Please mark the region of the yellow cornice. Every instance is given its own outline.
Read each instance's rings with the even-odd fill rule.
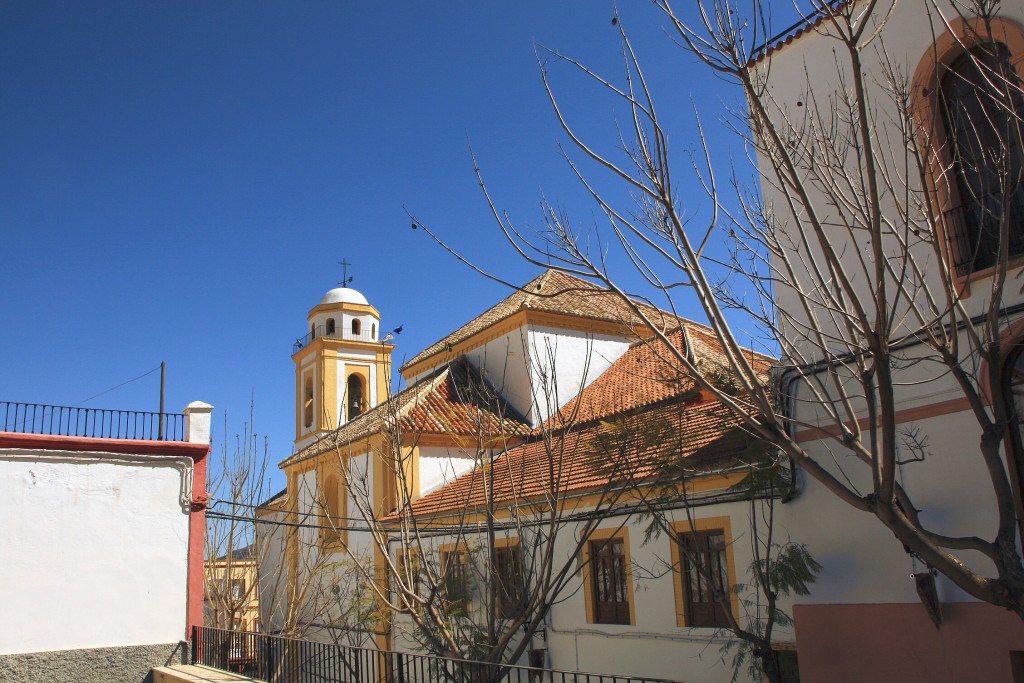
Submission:
[[[292,354],[292,359],[297,363],[299,363],[301,359],[310,354],[316,347],[314,343],[320,339],[311,342]]]
[[[292,359],[297,363],[307,355],[314,352],[323,354],[329,351],[337,353],[339,348],[376,352],[378,362],[393,352],[395,346],[389,343],[349,340],[325,337],[318,337],[291,355]]]
[[[414,364],[401,369],[402,375],[406,380],[443,364],[516,329],[528,325],[538,325],[605,335],[640,338],[648,326],[640,324],[634,325],[590,318],[571,314],[550,312],[524,308],[480,330],[446,350],[441,350]]]
[[[303,473],[313,468],[318,460],[325,457],[349,457],[367,454],[380,453],[385,446],[381,432],[374,432],[344,444],[332,446],[325,446],[324,450],[308,454],[299,459],[292,462],[287,461],[297,454],[289,455],[279,466],[286,474],[291,471],[298,473]],[[311,443],[307,448],[312,447]]]
[[[371,342],[321,337],[314,341],[321,342],[325,350],[336,350],[341,347],[353,348],[363,350],[376,351],[378,356],[391,353],[395,347],[393,344],[371,341]]]
[[[233,558],[229,560],[205,560],[204,563],[207,569],[218,570],[224,571],[228,569],[247,570],[256,568],[256,560],[252,558],[246,559],[237,559]]]
[[[312,318],[315,314],[334,312],[359,313],[368,313],[374,315],[379,321],[380,317],[379,311],[373,305],[339,302],[334,303],[318,304],[309,311],[308,318]]]
[[[303,474],[315,468],[316,464],[316,456],[311,456],[302,460],[284,465],[283,469],[286,475],[291,474]],[[332,453],[335,451],[324,451]]]
[[[272,503],[258,508],[254,511],[257,517],[263,517],[271,514],[275,514],[290,511],[284,501],[280,503]]]

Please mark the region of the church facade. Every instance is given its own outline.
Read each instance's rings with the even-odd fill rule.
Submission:
[[[750,501],[735,490],[749,472],[739,456],[745,445],[717,403],[665,368],[666,348],[627,305],[595,285],[549,270],[409,360],[401,370],[405,385],[399,392],[368,383],[388,377],[392,345],[377,336],[381,320],[362,295],[349,289],[333,290],[309,314],[310,336],[296,345],[296,451],[282,462],[288,490],[262,508],[263,519],[290,522],[292,527],[261,525],[265,541],[278,549],[263,578],[263,618],[268,630],[345,644],[415,652],[444,651],[444,643],[424,637],[425,631],[444,631],[462,657],[482,646],[501,647],[501,661],[674,680],[729,681],[733,672],[717,650],[733,639],[727,626],[757,617],[755,594],[737,590],[757,551],[749,530]],[[663,320],[671,342],[713,360],[716,346],[711,330],[646,307],[643,314]],[[781,660],[792,665],[792,632],[777,627],[773,635]],[[369,326],[373,340],[356,339],[351,321],[358,313],[363,331]],[[673,466],[671,487],[658,473]],[[432,607],[442,616],[423,622]],[[771,360],[752,354],[766,369]],[[654,517],[662,529],[650,534]]]

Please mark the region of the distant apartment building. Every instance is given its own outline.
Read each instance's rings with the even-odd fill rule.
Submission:
[[[258,557],[256,543],[238,549],[229,551],[214,559],[207,560],[205,564],[205,582],[204,621],[206,626],[241,631],[260,631],[259,587],[257,575]]]

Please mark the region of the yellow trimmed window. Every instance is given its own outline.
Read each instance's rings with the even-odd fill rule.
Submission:
[[[520,545],[516,542],[494,548],[494,565],[493,578],[496,584],[495,612],[499,618],[507,619],[516,617],[522,612],[525,593],[522,553]]]
[[[674,525],[672,554],[677,616],[677,626],[719,628],[728,627],[728,614],[738,615],[738,597],[735,593],[735,569],[731,549],[731,526],[727,517],[702,520],[695,520],[693,525],[683,523]]]
[[[593,624],[635,624],[629,539],[627,528],[606,530],[596,530],[584,547],[584,587],[587,621]]]
[[[471,586],[469,572],[468,554],[464,548],[455,548],[441,551],[441,559],[443,591],[448,613],[453,616],[467,616],[471,599]]]

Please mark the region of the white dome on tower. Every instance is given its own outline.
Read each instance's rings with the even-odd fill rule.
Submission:
[[[354,289],[346,287],[339,287],[331,290],[326,293],[321,300],[319,304],[347,303],[354,304],[369,305],[367,299],[361,293]]]

